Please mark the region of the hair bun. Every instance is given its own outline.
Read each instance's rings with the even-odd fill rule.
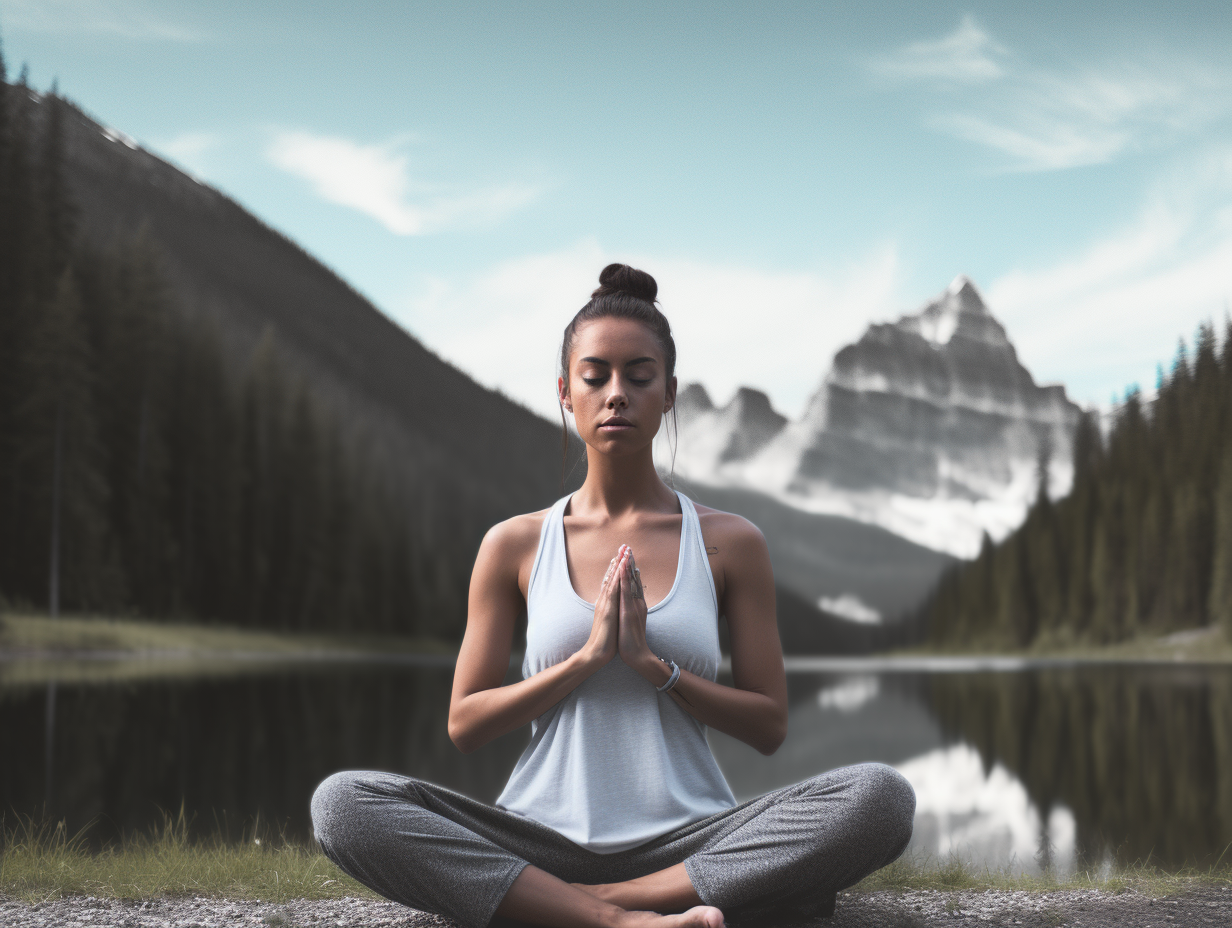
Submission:
[[[604,268],[599,277],[600,286],[592,294],[592,299],[609,294],[624,293],[653,304],[657,296],[657,283],[650,274],[622,263],[613,263]]]

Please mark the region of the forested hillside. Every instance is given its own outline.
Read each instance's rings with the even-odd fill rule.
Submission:
[[[467,581],[479,537],[498,518],[550,503],[557,490],[559,451],[551,425],[472,381],[425,350],[306,255],[214,191],[201,188],[208,212],[249,233],[246,239],[207,246],[213,230],[194,223],[191,208],[176,218],[128,185],[127,214],[103,215],[94,189],[125,184],[98,174],[109,144],[157,164],[151,188],[181,201],[174,183],[193,181],[146,153],[106,139],[98,126],[57,95],[33,93],[23,78],[0,87],[0,602],[44,608],[192,618],[288,629],[347,629],[457,636],[464,620]],[[234,292],[205,297],[161,236],[167,226],[194,239]],[[271,280],[281,296],[256,309],[240,293],[253,275],[218,250],[246,249],[271,275],[298,260],[303,280]],[[479,428],[504,416],[513,453],[498,462]],[[305,348],[304,328],[314,328],[317,344],[330,346],[336,366]]]
[[[1041,490],[1023,525],[998,545],[986,540],[978,558],[948,571],[923,610],[932,642],[941,645],[1005,647],[1073,642],[1103,643],[1219,623],[1232,633],[1232,324],[1228,322],[1221,347],[1213,325],[1201,326],[1192,349],[1181,343],[1170,373],[1161,372],[1156,400],[1147,404],[1132,390],[1119,407],[1106,441],[1090,414],[1079,423],[1074,442],[1075,479],[1071,495],[1055,503]]]

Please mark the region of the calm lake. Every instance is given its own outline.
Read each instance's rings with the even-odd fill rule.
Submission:
[[[1168,867],[1212,864],[1232,841],[1232,668],[1215,666],[973,664],[969,663],[801,660],[789,672],[791,707],[788,740],[771,758],[713,731],[710,743],[739,800],[834,767],[872,759],[894,765],[912,781],[919,796],[913,849],[944,859],[952,853],[989,868],[1033,872],[1050,865],[1060,872],[1147,860]],[[419,776],[490,802],[498,794],[528,735],[525,731],[506,736],[472,755],[460,755],[446,735],[451,668],[388,663],[298,665],[205,676],[178,674],[132,682],[23,682],[0,666],[0,806],[11,824],[14,814],[65,818],[71,832],[89,823],[95,843],[150,828],[183,806],[196,833],[308,835],[307,803],[316,784],[332,771],[350,768],[384,769]]]

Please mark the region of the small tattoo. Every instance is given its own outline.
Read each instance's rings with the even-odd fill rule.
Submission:
[[[705,548],[707,555],[712,555],[717,554],[719,550],[717,546],[706,546]]]

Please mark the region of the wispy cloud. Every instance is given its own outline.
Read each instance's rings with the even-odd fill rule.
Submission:
[[[1012,171],[1049,171],[1108,162],[1137,147],[1166,142],[1193,131],[1228,112],[1229,72],[1185,60],[1160,58],[1123,63],[1113,62],[1059,71],[1032,66],[994,40],[968,16],[953,34],[939,41],[912,43],[892,55],[872,60],[873,70],[916,88],[923,86],[938,92],[924,121],[940,131],[1010,156],[1004,167]],[[958,85],[985,83],[978,91]]]
[[[873,71],[886,77],[909,80],[927,79],[971,83],[981,83],[997,79],[1005,73],[999,60],[1006,55],[1006,49],[994,40],[971,16],[966,15],[955,31],[939,39],[913,42],[890,54],[876,57],[869,63]]]
[[[622,260],[651,271],[660,284],[660,300],[676,336],[681,355],[677,373],[681,383],[699,379],[723,403],[741,384],[765,389],[782,411],[797,416],[825,373],[836,349],[858,337],[869,319],[889,317],[902,308],[896,250],[890,244],[870,251],[859,263],[825,272],[780,270],[643,255],[615,254],[589,238],[570,248],[504,261],[470,280],[432,280],[408,298],[399,318],[417,335],[484,384],[502,390],[548,418],[558,417],[554,383],[563,328],[595,287],[598,273],[610,261]]]
[[[5,0],[3,7],[3,25],[10,30],[53,33],[85,32],[106,34],[136,40],[195,42],[207,37],[201,30],[170,18],[141,0]]]
[[[933,117],[931,123],[959,137],[994,148],[1012,157],[1011,168],[1031,171],[1060,169],[1108,162],[1124,151],[1192,130],[1217,116],[1224,103],[1216,92],[1222,83],[1215,74],[1194,69],[1168,68],[1168,76],[1151,73],[1137,66],[1114,73],[1085,72],[1065,76],[1033,72],[1017,76],[1003,95],[985,101],[978,112],[952,112]]]
[[[1210,319],[1218,322],[1232,302],[1232,149],[1225,147],[1185,161],[1168,181],[1153,192],[1133,222],[1088,246],[1077,255],[1051,266],[1016,269],[998,278],[986,291],[991,308],[1005,319],[1025,361],[1040,376],[1066,382],[1081,399],[1103,403],[1133,382],[1150,389],[1156,363],[1168,361],[1178,338],[1190,338],[1199,322]]]
[[[309,182],[317,195],[328,202],[352,208],[376,220],[397,235],[418,235],[457,225],[481,225],[491,223],[537,199],[541,190],[531,185],[508,185],[472,190],[443,190],[413,177],[405,149],[410,139],[404,135],[385,143],[364,145],[344,138],[318,135],[301,131],[278,132],[266,150],[268,159],[278,167]]]

